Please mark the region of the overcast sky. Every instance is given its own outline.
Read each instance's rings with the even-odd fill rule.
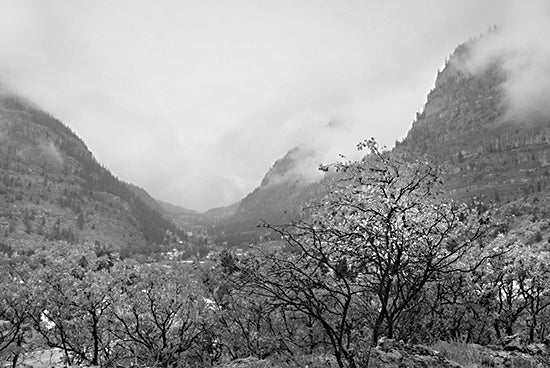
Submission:
[[[388,147],[404,136],[434,83],[437,70],[457,45],[483,33],[492,25],[513,21],[522,13],[522,20],[549,7],[527,1],[483,0],[362,1],[330,0],[216,1],[204,0],[50,1],[0,0],[0,79],[3,84],[28,97],[76,131],[100,161],[120,178],[145,188],[156,198],[199,210],[234,203],[254,189],[275,160],[297,144],[310,144],[319,152],[318,161],[337,160],[337,154],[351,152],[358,141],[373,136]]]

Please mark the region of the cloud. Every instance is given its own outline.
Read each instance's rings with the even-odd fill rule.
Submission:
[[[42,159],[43,163],[50,165],[57,169],[62,169],[64,160],[62,155],[52,141],[41,140],[38,145],[39,150],[41,159]]]
[[[498,63],[504,72],[505,79],[501,86],[504,93],[507,110],[503,120],[508,121],[530,123],[546,121],[550,118],[550,103],[548,103],[550,94],[550,42],[550,4],[546,1],[529,1],[518,3],[512,7],[507,21],[501,25],[495,30],[475,41],[469,58],[462,61],[460,67],[472,73],[479,73]]]
[[[48,2],[37,0],[0,0],[0,80],[64,122],[80,135],[99,160],[117,176],[145,188],[155,197],[200,210],[236,202],[257,186],[274,161],[293,147],[303,144],[313,153],[298,160],[296,169],[307,180],[316,180],[318,164],[334,162],[340,153],[353,155],[357,141],[373,136],[387,145],[404,136],[415,113],[422,105],[444,56],[460,42],[482,31],[499,19],[509,0],[387,2],[320,0],[261,2],[245,0],[236,3],[213,0],[189,1],[168,0],[160,2],[125,0],[110,2],[67,0]],[[326,127],[330,121],[346,122],[338,128]]]
[[[358,160],[362,154],[354,148],[358,142],[355,130],[351,124],[335,119],[319,122],[314,130],[304,131],[308,124],[302,124],[301,129],[304,134],[299,135],[305,138],[298,145],[292,148],[281,158],[276,161],[261,182],[262,187],[267,187],[287,182],[299,182],[303,184],[308,184],[320,181],[324,177],[325,173],[319,169],[321,165],[326,166],[342,160]]]

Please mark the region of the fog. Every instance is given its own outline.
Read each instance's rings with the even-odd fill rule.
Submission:
[[[550,3],[542,1],[530,3],[528,7],[521,3],[517,3],[509,10],[516,15],[509,18],[507,22],[475,42],[471,56],[462,67],[473,73],[479,73],[496,62],[502,67],[505,74],[505,80],[501,87],[504,92],[507,110],[504,119],[508,121],[523,123],[532,123],[550,119],[550,45],[548,41],[550,37]]]
[[[0,0],[0,80],[3,85],[25,96],[74,129],[101,162],[117,176],[142,187],[159,199],[199,210],[234,203],[256,188],[272,163],[300,143],[315,153],[300,161],[296,170],[309,181],[318,178],[317,165],[337,160],[339,153],[352,157],[356,143],[372,136],[388,147],[405,135],[417,111],[421,110],[439,67],[458,44],[485,32],[493,24],[511,23],[513,27],[534,23],[526,16],[520,20],[515,2],[498,0],[444,1],[427,0],[382,2],[321,0],[260,2],[249,0],[236,2],[216,1],[100,1],[60,0],[56,1]],[[543,65],[530,64],[529,73],[512,75],[508,90],[513,106],[509,114],[532,108],[533,102],[543,95],[527,98],[529,81]],[[537,2],[521,2],[526,9],[542,6]]]

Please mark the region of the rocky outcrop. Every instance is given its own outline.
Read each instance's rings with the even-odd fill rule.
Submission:
[[[534,344],[526,346],[519,350],[506,348],[510,345],[501,346],[485,347],[477,344],[453,343],[438,343],[430,347],[423,345],[411,345],[391,339],[382,339],[376,348],[372,349],[368,366],[372,368],[417,368],[438,367],[449,368],[472,367],[492,367],[497,368],[520,367],[528,367],[543,368],[550,362],[547,349],[544,344]],[[515,336],[505,343],[506,345],[518,340]]]
[[[393,340],[383,340],[376,348],[372,349],[368,363],[368,368],[461,368],[461,365],[446,358],[437,351],[421,345],[409,345]]]

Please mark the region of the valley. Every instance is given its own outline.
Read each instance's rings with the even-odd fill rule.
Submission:
[[[361,160],[336,160],[323,166],[324,177],[316,183],[304,179],[296,169],[311,153],[303,146],[295,146],[273,164],[256,188],[234,205],[199,212],[157,200],[139,186],[122,181],[96,160],[84,142],[66,125],[22,97],[6,92],[0,95],[0,356],[3,366],[47,366],[36,362],[52,351],[48,366],[141,367],[350,367],[544,367],[550,365],[550,174],[550,118],[511,116],[503,85],[507,77],[501,59],[474,73],[463,66],[487,34],[459,46],[446,62],[406,137],[389,150],[379,146],[374,138],[358,137]]]

